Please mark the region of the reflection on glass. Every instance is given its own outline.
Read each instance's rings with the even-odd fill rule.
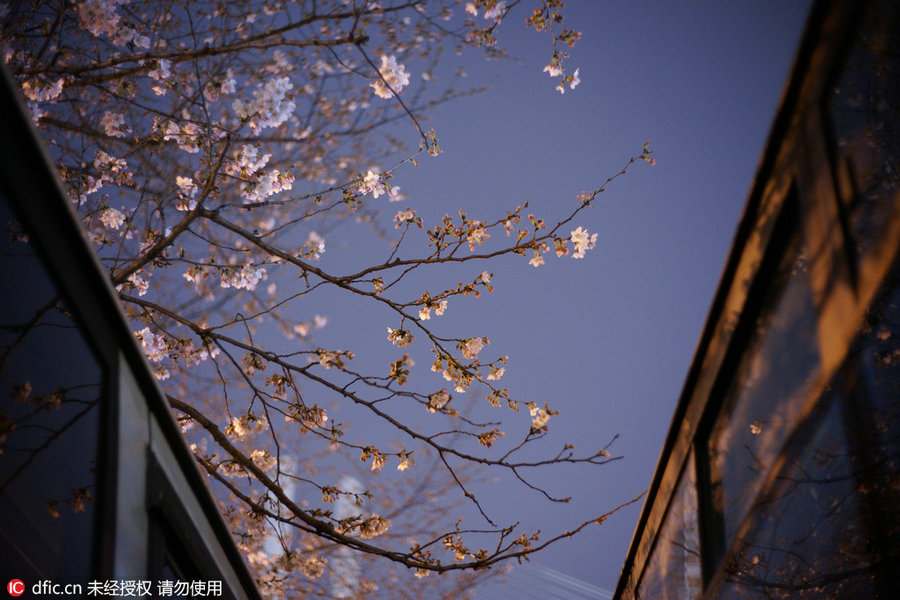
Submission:
[[[879,578],[880,596],[900,597],[900,585],[897,581],[900,564],[900,454],[900,261],[884,280],[882,297],[868,312],[866,322],[854,352],[859,364],[859,383],[856,387],[852,405],[847,409],[850,415],[849,424],[853,428],[855,449],[862,474],[860,494],[869,518],[873,561],[882,568]]]
[[[709,467],[713,509],[723,521],[725,548],[730,544],[758,492],[767,472],[781,448],[808,396],[808,385],[818,365],[816,333],[816,316],[811,295],[805,258],[802,253],[800,240],[796,236],[772,282],[768,282],[767,296],[762,303],[762,314],[758,317],[726,395],[724,405],[710,435],[709,450]]]
[[[883,284],[884,293],[868,313],[859,335],[835,381],[786,448],[778,478],[754,509],[747,534],[737,543],[735,551],[726,561],[724,582],[712,595],[717,598],[814,598],[893,599],[900,595],[896,569],[900,561],[900,425],[900,263]]]
[[[894,203],[893,199],[900,188],[900,74],[900,4],[893,0],[880,0],[869,3],[833,89],[827,98],[826,104],[838,156],[849,167],[855,194],[851,208],[851,229],[859,246],[863,249],[877,242]]]
[[[788,448],[784,465],[766,499],[755,507],[750,530],[726,561],[724,583],[712,594],[718,598],[875,598],[865,526],[856,492],[858,486],[854,462],[843,427],[842,404],[831,397],[820,403],[820,413],[805,424],[809,431],[808,438]]]
[[[0,394],[0,564],[5,572],[23,580],[52,579],[56,582],[84,582],[91,574],[95,506],[98,495],[96,474],[102,371],[30,246],[15,223],[4,198],[0,197],[0,282]]]
[[[662,600],[678,600],[698,597],[702,589],[702,581],[696,484],[696,470],[693,451],[691,452],[660,530],[659,534],[637,593],[638,598]]]

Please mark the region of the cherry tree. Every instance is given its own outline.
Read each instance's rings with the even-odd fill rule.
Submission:
[[[260,0],[255,2],[104,0],[21,0],[2,6],[3,56],[51,153],[70,198],[113,283],[144,351],[263,589],[273,594],[300,591],[329,595],[321,575],[347,576],[348,548],[424,577],[433,572],[474,571],[528,555],[605,519],[608,513],[545,536],[487,513],[477,494],[480,472],[502,471],[551,502],[565,501],[533,481],[532,473],[561,464],[604,464],[613,459],[607,446],[580,455],[568,444],[536,459],[522,451],[543,439],[556,413],[551,405],[520,400],[501,383],[509,358],[476,331],[448,331],[441,318],[468,297],[492,292],[492,265],[511,254],[539,268],[548,256],[581,259],[598,237],[578,224],[579,215],[637,160],[654,161],[647,145],[610,178],[571,199],[568,211],[546,220],[515,204],[499,214],[471,215],[451,210],[438,222],[426,222],[400,190],[404,171],[441,154],[436,132],[420,125],[429,108],[473,94],[458,78],[439,83],[434,75],[445,52],[479,52],[501,57],[499,26],[527,26],[547,44],[548,62],[543,75],[562,93],[577,88],[580,72],[569,67],[567,51],[581,35],[566,26],[560,0],[305,0]],[[351,339],[341,348],[318,345],[317,334],[328,325],[327,297],[337,292],[378,308],[383,318],[379,355],[358,358]],[[324,266],[328,232],[347,226],[390,240],[383,255]],[[452,497],[481,513],[483,525],[445,524],[422,500]],[[403,485],[376,482],[363,488],[339,484],[359,469],[397,471]],[[509,411],[504,421],[486,423],[474,418],[471,399]],[[418,147],[409,149],[391,133],[405,120],[418,137]],[[395,434],[389,442],[359,422],[383,425]],[[352,410],[366,416],[346,426],[341,415]],[[378,584],[353,578],[359,595]]]

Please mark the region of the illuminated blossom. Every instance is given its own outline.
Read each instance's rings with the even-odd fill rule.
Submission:
[[[317,349],[317,353],[319,357],[318,363],[327,370],[335,367],[342,370],[344,365],[342,358],[343,352],[339,350],[335,351],[327,351],[323,349]]]
[[[172,75],[170,69],[172,62],[166,59],[159,59],[156,64],[156,67],[147,73],[149,77],[158,83],[151,88],[156,95],[165,95],[166,91],[165,82],[169,80]]]
[[[574,89],[580,82],[579,73],[580,69],[576,69],[575,73],[573,75],[563,78],[556,88],[561,94],[565,94],[565,85],[568,84],[570,89]]]
[[[239,270],[231,268],[227,268],[222,271],[220,282],[222,288],[234,288],[238,289],[245,288],[250,291],[254,291],[259,281],[266,278],[267,274],[265,268],[248,263]]]
[[[125,123],[125,117],[121,114],[113,113],[106,111],[101,119],[100,124],[106,134],[107,135],[113,137],[125,137],[131,130]]]
[[[254,132],[269,127],[278,127],[288,120],[296,108],[296,103],[287,96],[293,86],[287,77],[271,80],[262,87],[254,91],[254,99],[248,102],[238,98],[232,103],[232,107],[238,117],[243,120],[247,120]]]
[[[497,3],[492,7],[485,10],[484,18],[488,20],[493,20],[498,23],[499,23],[502,17],[506,10],[506,3],[503,1]]]
[[[376,537],[387,531],[390,526],[391,521],[376,514],[374,514],[361,523],[359,527],[359,537],[363,539],[368,539]]]
[[[388,340],[399,347],[408,346],[413,341],[414,337],[408,330],[387,328],[388,334]]]
[[[428,412],[434,413],[442,409],[449,401],[451,397],[445,388],[439,391],[429,395],[428,399],[427,408]]]
[[[61,78],[52,83],[44,84],[36,79],[24,81],[21,86],[24,94],[28,100],[36,102],[42,102],[55,100],[61,93],[64,82]]]
[[[409,74],[405,69],[404,65],[397,63],[395,55],[387,56],[383,55],[381,58],[381,66],[378,71],[382,77],[369,85],[374,89],[376,95],[382,98],[388,99],[392,97],[392,92],[398,94],[409,84]]]
[[[597,238],[597,233],[589,235],[588,231],[579,226],[577,229],[572,231],[570,239],[574,246],[575,250],[573,254],[573,258],[578,259],[583,258],[586,250],[594,248]]]
[[[100,217],[101,222],[108,228],[113,230],[117,230],[125,223],[125,215],[119,210],[112,208],[106,208],[101,212]]]
[[[543,72],[548,72],[551,77],[555,77],[563,75],[563,70],[561,65],[558,59],[554,57],[549,64],[544,67]]]
[[[387,193],[386,188],[379,174],[370,169],[368,170],[361,183],[361,194],[372,193],[374,198],[378,198],[381,195]]]
[[[467,236],[467,240],[470,251],[474,251],[476,245],[481,245],[485,239],[489,238],[490,236],[481,222],[476,220],[471,222],[471,227]]]
[[[503,376],[505,372],[505,368],[502,367],[498,368],[493,368],[492,366],[491,372],[487,375],[486,379],[490,381],[494,381],[499,380]]]
[[[393,221],[396,222],[395,228],[399,228],[406,222],[414,222],[416,218],[416,214],[414,210],[408,208],[404,211],[400,211],[394,216]]]
[[[190,177],[176,176],[176,184],[179,188],[179,196],[176,205],[176,210],[185,211],[194,210],[197,205],[197,201],[196,196],[199,189]]]
[[[168,356],[168,350],[167,345],[163,336],[154,334],[150,329],[146,328],[134,333],[136,337],[141,344],[145,354],[150,361],[157,363]]]
[[[532,428],[536,430],[540,430],[546,427],[546,424],[550,416],[546,410],[537,406],[532,406],[529,410],[532,417]]]
[[[482,349],[486,341],[484,338],[476,337],[467,339],[461,350],[463,357],[470,360],[476,358]]]
[[[294,180],[294,176],[289,172],[282,172],[276,169],[260,174],[255,182],[245,182],[241,186],[245,204],[256,203],[264,200],[270,196],[283,191],[292,189]]]
[[[80,21],[80,26],[98,37],[102,35],[113,38],[115,44],[122,46],[131,43],[140,48],[145,49],[150,48],[150,40],[145,36],[140,35],[136,30],[121,23],[121,18],[116,9],[119,4],[123,4],[127,0],[84,0],[75,5]]]
[[[196,153],[200,151],[199,140],[201,130],[199,126],[190,122],[179,124],[169,121],[166,126],[164,134],[164,140],[169,141],[175,141],[181,149],[189,153]]]
[[[204,87],[204,93],[208,101],[216,101],[222,95],[233,94],[236,90],[236,82],[232,69],[228,69],[224,79],[210,80]]]
[[[323,238],[315,231],[311,231],[309,234],[304,246],[307,250],[305,256],[306,256],[315,260],[320,260],[321,256],[320,255],[325,252],[326,247],[324,238]]]
[[[234,162],[229,164],[226,168],[226,172],[239,177],[245,179],[250,177],[262,169],[268,162],[272,154],[264,154],[260,155],[257,147],[247,144],[243,144],[234,159]]]
[[[277,463],[277,459],[269,454],[268,451],[260,450],[255,450],[251,453],[250,458],[255,465],[264,471],[268,471],[274,468]]]
[[[137,271],[128,277],[128,281],[133,287],[137,292],[140,297],[146,294],[149,288],[149,282],[144,278],[140,275],[141,271]]]

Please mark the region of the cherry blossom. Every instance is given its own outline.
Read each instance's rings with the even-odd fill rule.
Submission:
[[[540,430],[545,428],[550,416],[546,410],[537,406],[532,406],[529,410],[532,420],[532,428],[535,430]]]
[[[179,196],[176,204],[176,208],[181,211],[195,210],[197,203],[197,197],[198,187],[190,177],[176,176],[176,184],[179,189]]]
[[[428,399],[427,408],[428,411],[433,413],[442,409],[450,401],[451,397],[447,392],[446,388],[429,395]]]
[[[248,102],[239,98],[233,101],[232,107],[236,115],[243,120],[247,120],[254,132],[269,128],[274,128],[283,124],[293,113],[296,108],[295,102],[288,96],[294,86],[286,76],[278,79],[273,79],[254,91],[253,100]]]
[[[524,473],[518,442],[498,454],[484,450],[506,443],[504,432],[452,402],[451,394],[469,394],[494,407],[531,410],[530,424],[509,420],[532,449],[554,412],[523,401],[497,383],[506,375],[507,357],[487,358],[488,338],[466,321],[508,257],[521,256],[537,267],[551,249],[580,258],[597,240],[580,226],[565,238],[561,234],[617,175],[594,190],[557,201],[546,221],[511,205],[467,215],[450,206],[426,210],[412,198],[405,210],[385,210],[383,201],[405,201],[398,185],[423,156],[441,154],[436,132],[421,127],[432,106],[469,94],[442,76],[436,61],[458,45],[481,47],[488,57],[502,53],[502,23],[525,18],[527,26],[547,36],[548,73],[564,88],[578,86],[580,71],[567,75],[565,51],[580,35],[563,25],[562,3],[471,0],[454,20],[455,0],[390,4],[339,0],[292,4],[289,13],[278,3],[136,3],[123,0],[83,0],[60,4],[35,0],[32,11],[12,10],[4,19],[4,57],[48,146],[48,150],[152,367],[265,597],[306,597],[324,592],[312,579],[337,572],[345,551],[388,556],[420,577],[432,570],[472,570],[533,553],[533,532],[499,521],[471,539],[444,517],[456,516],[456,501],[470,504],[490,520],[475,483],[465,477],[466,464],[521,474],[524,485],[542,489]],[[347,331],[367,336],[372,327],[410,353],[354,357]],[[354,325],[355,315],[337,311],[338,326],[324,331],[335,293],[379,308],[378,321]],[[384,597],[415,582],[386,565],[353,592],[384,586]],[[330,480],[330,468],[369,470],[365,489],[341,489]],[[412,596],[457,597],[448,578],[434,578]],[[443,501],[439,512],[405,496],[412,488]],[[383,425],[402,434],[377,448],[371,434]],[[369,416],[372,429],[344,424],[352,410]],[[345,499],[359,509],[338,517],[328,504]],[[598,465],[611,457],[603,451],[570,459]],[[460,302],[460,320],[441,319],[451,302]],[[411,358],[431,351],[431,372]],[[437,468],[414,470],[413,456]],[[407,68],[422,64],[422,77],[413,78]],[[443,195],[426,194],[421,201],[437,204]],[[647,145],[637,158],[653,164]],[[386,483],[384,466],[395,465]]]
[[[268,451],[256,449],[251,453],[250,458],[257,467],[264,471],[270,471],[277,465],[277,461],[275,457],[270,455]]]
[[[381,58],[381,65],[379,69],[380,78],[369,85],[374,89],[375,94],[381,98],[389,99],[392,98],[394,93],[399,94],[409,83],[409,74],[405,69],[404,65],[397,63],[396,56],[393,55],[389,56],[383,55]]]
[[[117,230],[125,223],[125,215],[119,210],[112,208],[105,208],[100,215],[101,222],[109,229]]]
[[[260,266],[249,263],[245,263],[239,270],[229,267],[222,269],[220,282],[222,288],[234,288],[238,289],[245,288],[251,291],[255,289],[259,281],[265,278],[267,274],[266,269]]]
[[[578,259],[583,258],[586,250],[594,248],[597,238],[597,234],[595,233],[591,235],[581,226],[571,232],[571,242],[573,243],[575,250],[573,254],[573,258]]]
[[[492,20],[499,23],[503,16],[506,11],[506,4],[503,0],[486,9],[485,10],[483,17],[488,20]]]
[[[486,338],[474,337],[468,339],[461,348],[463,357],[467,359],[475,359],[483,348],[486,343],[489,343]]]
[[[167,141],[175,141],[182,150],[189,153],[196,153],[200,151],[201,144],[200,137],[202,132],[199,126],[191,122],[182,123],[180,124],[173,121],[169,121],[166,126],[163,139]]]
[[[393,221],[396,223],[395,228],[400,228],[404,223],[416,221],[416,212],[408,207],[405,211],[400,211],[394,216]]]
[[[106,111],[101,119],[100,124],[106,134],[113,137],[125,137],[130,130],[130,129],[125,123],[125,119],[123,115]]]

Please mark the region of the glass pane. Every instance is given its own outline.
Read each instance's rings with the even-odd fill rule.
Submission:
[[[712,594],[717,598],[794,598],[799,599],[826,598],[876,598],[867,531],[857,493],[860,489],[858,462],[844,431],[846,405],[828,396],[822,403],[818,414],[806,424],[810,433],[787,450],[783,467],[765,500],[756,506],[749,531],[726,562],[724,584]]]
[[[883,227],[887,224],[900,183],[900,169],[897,164],[900,153],[900,37],[900,4],[893,0],[869,2],[860,27],[856,32],[846,59],[826,104],[839,159],[848,163],[855,190],[851,212],[851,228],[857,244],[864,250],[878,241]]]
[[[849,422],[858,451],[862,480],[861,501],[870,521],[872,561],[882,567],[880,582],[883,592],[892,585],[892,596],[897,598],[897,569],[900,564],[900,455],[900,262],[898,262],[883,284],[885,292],[869,311],[861,338],[851,354],[859,360],[859,379]]]
[[[900,264],[885,279],[882,294],[870,309],[844,366],[810,418],[803,424],[784,453],[780,473],[749,521],[748,531],[726,562],[724,583],[711,596],[718,598],[860,598],[897,598],[896,567],[900,559],[900,416]]]
[[[695,461],[693,452],[691,452],[668,510],[640,585],[638,589],[638,598],[665,600],[684,600],[698,597],[702,590],[702,578],[699,535]]]
[[[18,228],[4,198],[0,197],[0,282],[0,357],[0,537],[0,563],[5,573],[30,583],[40,579],[52,579],[55,583],[84,582],[91,576],[97,478],[96,473],[103,374],[86,342],[26,239]]]
[[[805,257],[799,239],[796,235],[773,279],[768,282],[761,315],[757,319],[725,397],[725,402],[711,433],[709,445],[709,465],[713,509],[721,517],[724,530],[724,547],[728,547],[752,504],[768,471],[772,466],[808,397],[809,385],[819,364],[816,334],[816,315],[811,295]]]

